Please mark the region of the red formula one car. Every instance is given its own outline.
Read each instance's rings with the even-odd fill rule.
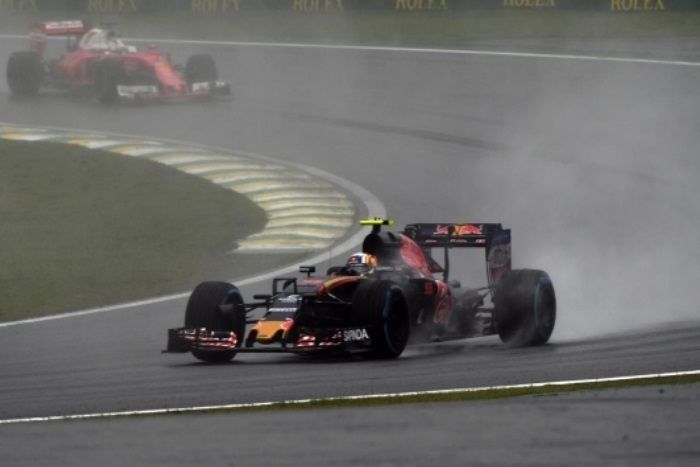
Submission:
[[[392,224],[387,219],[367,219],[362,224],[372,226],[372,232],[365,237],[362,252],[352,256],[346,265],[329,268],[326,276],[316,277],[314,267],[300,267],[301,277],[273,278],[271,295],[255,295],[255,302],[245,304],[237,287],[226,282],[204,282],[194,289],[187,304],[184,327],[168,330],[167,352],[190,352],[198,359],[209,362],[225,362],[242,352],[343,353],[360,353],[377,358],[394,358],[399,356],[409,342],[426,342],[496,334],[507,344],[515,346],[541,345],[547,342],[554,328],[556,309],[555,293],[551,280],[544,271],[528,269],[512,270],[510,232],[499,224],[408,224],[401,233],[382,231],[380,226]],[[449,251],[454,248],[484,248],[488,283],[482,287],[462,289],[460,282],[449,279],[450,261]],[[432,255],[434,249],[443,249],[444,258],[442,266]],[[249,319],[255,309],[263,309],[261,318]]]
[[[154,45],[145,50],[137,51],[135,47],[125,45],[112,29],[88,28],[82,21],[36,22],[31,32],[31,50],[12,53],[7,64],[7,82],[13,95],[24,97],[36,95],[42,87],[86,93],[94,96],[103,103],[113,103],[121,99],[140,100],[174,99],[230,95],[230,83],[218,81],[218,70],[212,57],[206,53],[190,56],[184,67],[172,64],[168,55],[160,52]],[[56,60],[45,60],[46,41],[49,36],[66,36],[66,51]]]

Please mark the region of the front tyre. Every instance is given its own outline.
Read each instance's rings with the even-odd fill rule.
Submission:
[[[126,84],[128,79],[126,71],[123,64],[116,60],[108,59],[97,63],[95,68],[94,85],[97,98],[101,103],[110,105],[119,102],[118,86]]]
[[[185,79],[191,92],[192,90],[192,84],[200,82],[214,82],[218,80],[218,70],[215,62],[211,55],[207,54],[196,54],[189,57],[185,66]]]
[[[234,331],[238,340],[237,346],[241,346],[244,338],[245,328],[245,311],[239,308],[243,301],[238,288],[226,282],[205,282],[198,285],[191,294],[186,309],[184,327],[190,329],[195,329],[205,328],[210,331]],[[236,351],[213,351],[193,350],[192,354],[198,359],[206,362],[215,363],[227,362],[235,357]],[[232,312],[223,313],[221,305],[234,305]]]
[[[44,79],[44,68],[41,59],[37,53],[33,51],[12,52],[7,63],[6,75],[8,86],[12,94],[19,97],[30,97],[34,96],[38,93]]]
[[[497,285],[494,296],[495,321],[496,329],[502,341],[511,347],[533,346],[545,344],[549,340],[554,327],[556,316],[556,299],[554,290],[551,280],[546,272],[538,270],[521,269],[508,272]]]
[[[353,324],[359,326],[366,326],[371,340],[372,351],[371,356],[384,359],[396,358],[402,353],[408,341],[410,333],[408,306],[402,289],[392,281],[384,280],[366,280],[360,282],[354,294],[352,309]]]

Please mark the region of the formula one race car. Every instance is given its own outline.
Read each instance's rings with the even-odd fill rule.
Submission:
[[[42,87],[85,93],[96,97],[101,103],[113,103],[121,99],[140,100],[161,100],[194,97],[224,96],[230,94],[230,83],[218,81],[218,70],[212,57],[206,53],[190,56],[184,67],[172,64],[168,55],[160,52],[154,45],[143,51],[137,51],[135,47],[125,45],[112,29],[89,28],[83,22],[79,21],[39,22],[34,24],[31,35],[31,50],[12,53],[7,64],[7,81],[11,92],[16,96],[25,97],[36,95]],[[66,36],[66,51],[57,60],[44,60],[47,36]]]
[[[300,267],[301,277],[273,278],[271,295],[254,295],[255,303],[244,303],[239,290],[233,285],[223,282],[204,282],[194,289],[187,304],[184,327],[168,330],[167,352],[191,352],[198,359],[209,362],[225,362],[242,352],[343,353],[358,353],[377,358],[394,358],[399,356],[409,342],[428,342],[496,334],[507,344],[513,346],[532,346],[547,343],[554,328],[556,309],[555,293],[551,280],[545,271],[526,269],[512,270],[510,231],[499,224],[408,224],[401,233],[382,231],[380,227],[394,223],[384,219],[366,219],[361,224],[372,226],[372,232],[365,237],[361,253],[352,256],[344,266],[331,267],[323,278],[314,276],[315,267]],[[460,283],[449,279],[450,260],[449,251],[454,248],[483,248],[485,252],[488,284],[482,287],[462,289]],[[434,249],[445,250],[442,266],[431,256]],[[259,319],[248,319],[254,309],[261,309],[265,312]]]

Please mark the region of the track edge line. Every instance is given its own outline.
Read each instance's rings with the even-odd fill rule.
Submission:
[[[332,397],[218,405],[138,410],[130,411],[93,413],[39,417],[31,417],[0,420],[0,425],[45,422],[86,420],[167,415],[223,413],[257,410],[325,408],[338,408],[348,406],[367,406],[409,403],[449,402],[471,400],[482,400],[557,393],[566,393],[584,390],[607,389],[630,386],[645,386],[667,384],[688,384],[700,382],[700,369],[694,370],[649,374],[521,384],[393,393],[372,394]]]

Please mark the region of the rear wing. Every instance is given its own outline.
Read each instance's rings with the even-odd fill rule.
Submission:
[[[496,235],[503,234],[510,231],[502,228],[502,225],[498,223],[471,223],[467,224],[447,223],[418,223],[416,224],[409,224],[404,228],[404,233],[413,239],[417,243],[422,246],[429,247],[481,247],[486,248]]]
[[[424,250],[435,248],[445,248],[445,269],[449,270],[449,261],[446,249],[455,248],[484,248],[487,271],[487,277],[490,285],[495,284],[507,272],[511,269],[511,229],[504,229],[500,223],[417,223],[407,225],[403,233],[412,239]]]
[[[32,27],[32,33],[42,33],[48,36],[65,36],[82,34],[87,30],[82,20],[70,20],[66,21],[57,21],[35,22]]]
[[[31,48],[40,55],[43,55],[47,36],[78,36],[83,34],[90,28],[81,20],[68,20],[66,21],[46,21],[33,23],[30,34]]]

